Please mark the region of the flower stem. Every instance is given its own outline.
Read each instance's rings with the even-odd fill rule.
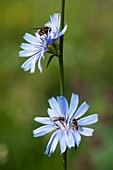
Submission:
[[[61,36],[60,41],[60,49],[59,62],[60,76],[60,95],[64,95],[64,74],[63,59],[63,36]],[[61,31],[64,27],[64,18],[65,4],[65,0],[62,0],[61,13]]]
[[[62,156],[63,160],[63,166],[64,170],[67,170],[67,149],[63,154]]]
[[[64,72],[63,63],[63,59],[60,54],[59,58],[59,62],[60,76],[60,95],[63,96],[64,94]]]
[[[60,49],[59,62],[60,76],[60,95],[63,96],[64,96],[64,73],[63,58],[63,36],[61,36],[60,41]],[[65,7],[65,0],[62,0],[61,11],[61,31],[64,27],[64,21]],[[62,154],[63,162],[63,166],[64,170],[67,170],[67,150]]]

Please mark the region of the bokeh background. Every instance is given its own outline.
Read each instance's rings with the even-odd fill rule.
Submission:
[[[45,148],[50,137],[50,135],[33,139],[32,130],[40,126],[40,125],[32,120],[36,116],[46,116],[47,112],[48,104],[47,100],[52,96],[56,97],[59,93],[59,75],[58,62],[55,57],[47,70],[46,67],[48,59],[48,54],[43,62],[43,72],[41,75],[37,67],[34,74],[30,74],[29,72],[25,72],[20,68],[25,59],[18,57],[21,42],[24,42],[23,37],[24,33],[28,32],[34,34],[33,30],[30,28],[43,26],[49,19],[50,15],[56,12],[61,12],[61,0],[54,1],[52,0],[0,0],[0,81],[0,170],[45,170],[55,169],[54,170],[62,169],[62,158],[60,154],[59,147],[51,157],[44,155]],[[65,23],[68,23],[68,29],[65,35],[64,50],[65,82],[65,91],[66,97],[69,102],[72,91],[80,95],[80,103],[87,101],[91,106],[87,114],[98,113],[99,117],[99,122],[91,127],[94,127],[95,132],[93,137],[83,137],[80,146],[76,152],[74,149],[68,150],[68,166],[69,170],[113,170],[113,87],[113,0],[70,0],[66,2],[66,8]]]

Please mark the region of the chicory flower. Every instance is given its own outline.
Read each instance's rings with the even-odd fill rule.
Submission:
[[[50,16],[50,20],[49,22],[45,24],[45,26],[37,30],[37,31],[34,36],[28,33],[25,34],[23,38],[29,43],[23,43],[19,46],[23,49],[19,52],[19,56],[22,57],[31,57],[25,61],[22,65],[21,68],[23,68],[25,72],[26,71],[30,70],[30,73],[34,73],[37,61],[38,63],[38,67],[41,73],[42,73],[42,63],[41,65],[42,59],[46,58],[45,57],[45,54],[47,50],[51,53],[55,55],[58,55],[54,53],[51,52],[56,51],[54,52],[58,51],[58,48],[54,50],[49,50],[55,48],[55,46],[52,47],[54,48],[51,48],[52,44],[60,38],[65,32],[67,28],[67,25],[65,26],[63,30],[59,33],[60,25],[60,14],[56,14],[55,12],[55,14]]]
[[[85,102],[77,109],[79,101],[79,97],[78,95],[73,93],[71,97],[70,106],[68,106],[68,103],[65,97],[63,96],[58,96],[56,100],[54,97],[53,97],[48,100],[50,107],[47,111],[49,116],[50,117],[35,117],[34,121],[44,124],[44,126],[38,128],[33,131],[33,133],[34,137],[38,137],[43,136],[53,131],[54,131],[50,139],[46,148],[45,154],[49,154],[49,156],[54,152],[59,141],[60,146],[61,154],[65,152],[67,146],[69,148],[77,146],[78,147],[81,141],[81,135],[88,136],[92,136],[94,131],[94,129],[85,127],[95,123],[98,121],[98,116],[97,114],[93,114],[89,116],[83,118],[79,118],[82,116],[88,111],[89,107],[89,105]]]

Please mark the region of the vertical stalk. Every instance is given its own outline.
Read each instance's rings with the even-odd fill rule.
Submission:
[[[60,95],[64,95],[64,74],[63,59],[63,36],[61,36],[60,39],[60,49],[59,62],[60,76]],[[64,21],[65,7],[65,0],[62,0],[61,11],[61,31],[64,27]]]
[[[60,41],[60,49],[59,62],[60,76],[60,95],[63,96],[64,96],[64,73],[63,58],[63,36],[61,36]],[[62,0],[61,11],[61,31],[64,27],[64,21],[65,7],[65,0]],[[63,166],[64,170],[67,170],[67,151],[66,151],[62,154],[63,162]]]
[[[63,63],[63,59],[60,54],[59,58],[59,62],[60,76],[60,95],[63,96],[64,94],[64,72]]]
[[[66,170],[67,170],[67,150],[62,154],[63,162],[63,169]]]

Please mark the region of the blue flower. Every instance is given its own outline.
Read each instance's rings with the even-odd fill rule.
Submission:
[[[43,27],[36,31],[35,36],[34,36],[28,33],[25,34],[23,38],[29,43],[23,43],[19,46],[23,49],[19,52],[19,56],[22,57],[31,57],[23,63],[21,67],[22,68],[26,71],[30,70],[30,73],[34,73],[36,64],[38,61],[38,67],[41,73],[42,73],[42,66],[41,62],[43,58],[44,59],[46,51],[51,49],[50,46],[51,45],[62,36],[65,32],[67,28],[67,25],[65,26],[63,30],[59,33],[60,23],[60,14],[55,14],[52,16],[50,16],[50,19],[51,21],[45,24],[45,28],[46,27],[51,29],[46,30],[47,32],[42,31],[42,34],[39,33]],[[50,52],[51,54],[51,51]]]
[[[68,103],[65,97],[61,96],[58,96],[56,100],[54,97],[53,97],[48,100],[49,104],[51,108],[48,108],[48,113],[49,117],[36,117],[34,120],[37,122],[44,124],[44,126],[38,128],[33,131],[33,133],[34,137],[38,137],[43,136],[55,130],[52,135],[50,139],[46,148],[45,154],[49,154],[49,156],[54,152],[59,141],[60,146],[61,154],[65,152],[67,146],[69,148],[77,146],[78,147],[81,141],[81,135],[88,136],[92,136],[94,129],[85,127],[86,126],[96,123],[98,120],[98,115],[96,114],[91,115],[80,119],[79,118],[85,114],[89,108],[89,105],[85,102],[77,109],[78,104],[79,102],[79,98],[77,94],[72,94],[70,104],[70,106],[68,106]]]

